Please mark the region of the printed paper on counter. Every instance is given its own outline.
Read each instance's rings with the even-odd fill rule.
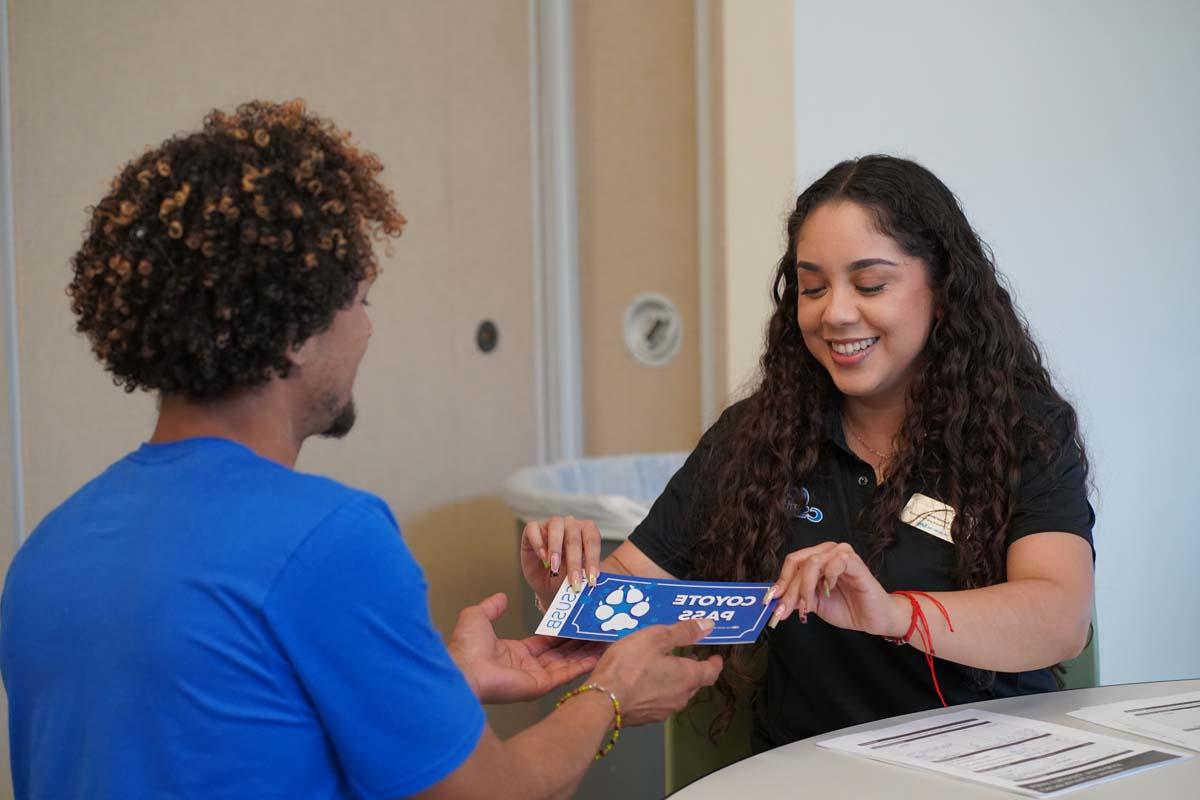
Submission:
[[[1073,716],[1087,721],[1194,750],[1200,751],[1200,691],[1154,698],[1146,698],[1083,708],[1069,713]]]
[[[818,746],[903,766],[908,766],[1033,797],[1050,797],[1189,758],[1188,754],[1050,723],[969,708],[818,742]]]

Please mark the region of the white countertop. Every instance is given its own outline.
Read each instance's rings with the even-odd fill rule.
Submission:
[[[744,760],[716,772],[671,795],[674,800],[731,800],[804,797],[819,800],[839,798],[919,798],[923,800],[959,800],[963,798],[1013,798],[1019,795],[926,772],[894,766],[817,747],[817,741],[943,713],[940,709],[868,723],[793,743]],[[1178,749],[1165,744],[1067,716],[1067,711],[1121,701],[1200,691],[1200,679],[1109,686],[1025,696],[956,706],[955,710],[975,708],[1034,719]],[[1200,753],[1194,758],[1155,768],[1065,795],[1073,800],[1112,800],[1116,798],[1159,800],[1200,799]]]

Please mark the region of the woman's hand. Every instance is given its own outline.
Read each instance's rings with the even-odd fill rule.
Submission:
[[[867,566],[848,543],[825,542],[819,545],[794,551],[786,556],[778,579],[770,591],[770,595],[780,601],[769,625],[773,627],[796,611],[802,623],[809,612],[815,613],[825,621],[838,627],[893,638],[903,637],[909,628],[911,607],[904,598],[889,595],[878,582]]]
[[[527,582],[544,604],[550,603],[565,578],[576,591],[582,590],[585,583],[593,585],[600,570],[601,552],[600,534],[596,525],[591,520],[581,520],[568,516],[551,518],[542,523],[530,522],[525,526],[521,541],[520,554],[522,571]]]

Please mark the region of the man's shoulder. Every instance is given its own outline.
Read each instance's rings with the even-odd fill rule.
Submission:
[[[397,524],[386,502],[378,496],[366,490],[349,485],[327,476],[305,473],[295,473],[292,488],[292,511],[303,515],[313,527],[342,519],[357,526],[396,528]]]
[[[263,457],[239,444],[222,440],[197,443],[172,471],[158,474],[148,473],[140,480],[129,475],[130,482],[148,488],[172,480],[186,481],[189,485],[179,487],[172,495],[200,512],[220,511],[222,507],[237,511],[237,518],[253,520],[259,525],[274,522],[281,526],[302,529],[312,527],[339,508],[355,505],[386,507],[382,500],[367,492],[325,475],[293,469]],[[136,451],[127,460],[138,461],[142,451]]]
[[[246,517],[257,520],[260,526],[278,530],[286,536],[299,535],[325,525],[334,524],[341,518],[356,526],[394,528],[396,524],[385,501],[373,493],[350,485],[329,476],[293,470],[273,464],[266,469],[247,476],[245,485],[228,485],[230,500],[237,507],[242,508]]]
[[[295,546],[311,531],[340,514],[355,513],[357,525],[376,523],[381,527],[396,526],[385,502],[375,495],[326,476],[293,470],[228,443],[206,444],[179,453],[136,451],[121,459],[83,486],[45,517],[30,538],[35,540],[41,532],[80,538],[104,530],[130,532],[155,539],[200,537],[216,544],[236,545],[238,549],[286,550]]]

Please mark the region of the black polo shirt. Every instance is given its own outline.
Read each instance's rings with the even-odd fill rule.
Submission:
[[[794,614],[768,633],[768,669],[755,701],[755,751],[856,724],[940,706],[923,652],[913,647],[890,644],[878,636],[835,628],[811,613],[805,625]],[[848,448],[838,414],[830,414],[818,464],[793,496],[795,513],[787,531],[787,552],[828,541],[847,542],[866,560],[869,538],[858,525],[860,514],[876,489],[875,471]],[[674,477],[630,539],[649,559],[679,578],[705,579],[692,571],[691,544],[698,532],[690,511],[698,495],[711,487],[697,484],[704,464],[721,458],[722,443],[747,405],[739,403],[726,410]],[[1068,442],[1056,464],[1046,465],[1027,455],[1022,467],[1022,481],[1007,542],[1038,532],[1061,531],[1076,534],[1090,541],[1094,516],[1087,498],[1086,482],[1078,449]],[[886,590],[954,591],[955,545],[896,520],[896,542],[888,549],[877,577]],[[938,679],[947,703],[954,704],[1054,690],[1058,686],[1049,668],[1021,673],[997,673],[992,683],[984,688],[978,670],[935,658]],[[1046,404],[1027,400],[1025,413],[1039,413]]]

